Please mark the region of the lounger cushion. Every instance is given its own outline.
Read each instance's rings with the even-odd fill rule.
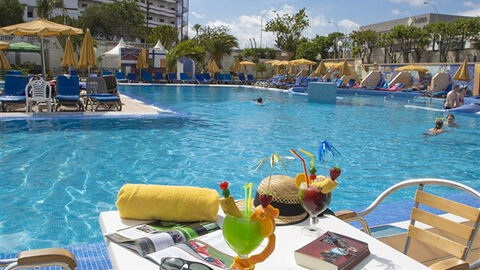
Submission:
[[[79,101],[79,96],[77,95],[58,95],[54,97],[56,98],[54,99],[61,101],[67,101],[67,102],[69,101],[74,102]]]
[[[0,96],[0,102],[22,102],[26,101],[26,97],[24,96]]]
[[[219,206],[219,196],[217,192],[211,189],[187,186],[168,186],[154,185],[132,184],[126,184],[119,191],[116,204],[121,217],[124,218],[150,220],[163,220],[181,222],[209,221],[216,222]]]
[[[114,95],[106,94],[95,94],[91,95],[88,95],[89,98],[102,102],[112,102],[119,101],[120,99],[120,97]]]

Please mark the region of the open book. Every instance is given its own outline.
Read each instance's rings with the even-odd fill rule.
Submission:
[[[140,255],[160,265],[163,257],[179,257],[191,261],[195,261],[205,264],[214,269],[227,269],[233,261],[233,256],[223,239],[222,233],[219,227],[216,223],[209,222],[189,223],[178,223],[162,221],[157,221],[152,223],[139,225],[132,227],[120,230],[112,234],[106,235],[108,239],[134,251]]]

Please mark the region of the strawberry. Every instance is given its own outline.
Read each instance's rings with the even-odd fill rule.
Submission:
[[[334,181],[340,176],[341,172],[341,168],[336,166],[335,166],[330,169],[330,178]]]
[[[224,181],[220,183],[220,189],[222,190],[226,190],[228,187],[229,183],[226,181]]]
[[[312,181],[315,180],[317,176],[313,173],[312,174],[311,173],[309,177]]]
[[[271,194],[267,194],[263,193],[259,195],[259,199],[260,203],[264,209],[265,208],[272,202],[273,199],[273,196]]]

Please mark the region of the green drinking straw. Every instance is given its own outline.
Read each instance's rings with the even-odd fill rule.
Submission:
[[[245,198],[244,200],[246,205],[245,208],[244,213],[245,217],[248,217],[250,213],[250,207],[252,200],[252,191],[253,185],[251,182],[243,186],[244,190],[244,194]]]

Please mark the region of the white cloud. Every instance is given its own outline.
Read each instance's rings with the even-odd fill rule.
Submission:
[[[191,13],[196,19],[200,19],[205,18],[205,14],[201,14],[197,12],[193,11]]]
[[[457,13],[457,15],[466,16],[471,16],[473,17],[480,16],[480,5],[470,1],[468,1],[463,3],[464,6],[468,7],[468,9],[464,11]]]
[[[310,19],[310,25],[313,27],[326,27],[328,25],[328,21],[326,20],[324,14],[317,16]]]
[[[419,6],[424,5],[424,0],[389,0],[390,2],[402,4],[400,3],[407,3],[414,6]]]
[[[473,8],[477,6],[476,4],[470,1],[467,1],[463,3],[463,6],[471,8]]]
[[[360,24],[351,20],[347,19],[344,19],[340,21],[339,20],[338,25],[341,27],[343,27],[349,31],[347,32],[351,32],[358,29],[360,26]]]
[[[394,15],[399,16],[408,16],[411,14],[407,11],[403,11],[398,9],[392,9],[391,13]]]

